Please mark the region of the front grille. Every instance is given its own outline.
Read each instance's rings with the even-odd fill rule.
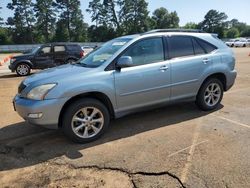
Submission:
[[[19,95],[26,87],[25,83],[24,85],[23,82],[19,85],[18,90]]]

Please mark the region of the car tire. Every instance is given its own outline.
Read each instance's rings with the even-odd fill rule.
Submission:
[[[108,110],[105,105],[98,100],[90,98],[84,98],[79,100],[78,100],[73,103],[69,106],[67,108],[63,115],[62,124],[62,128],[64,133],[68,138],[74,142],[79,143],[87,143],[95,140],[99,138],[107,129],[109,125],[110,121],[110,115]]]
[[[17,65],[15,69],[16,72],[18,76],[26,76],[30,74],[31,69],[29,65],[25,63],[21,63]]]
[[[196,99],[196,103],[199,108],[204,111],[208,111],[216,109],[219,105],[223,97],[223,86],[221,81],[216,78],[210,78],[203,83],[197,95]]]

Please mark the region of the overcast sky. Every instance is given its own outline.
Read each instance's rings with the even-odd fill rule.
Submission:
[[[250,0],[146,0],[149,4],[148,8],[151,13],[157,8],[161,7],[165,7],[170,11],[177,11],[178,15],[180,18],[180,25],[182,26],[189,22],[195,22],[197,23],[203,20],[205,14],[211,9],[215,9],[224,12],[229,16],[229,20],[235,18],[242,22],[244,22],[250,25]],[[11,0],[0,0],[0,6],[4,8],[1,11],[1,17],[7,18],[8,17],[13,16],[13,12],[7,9],[6,6],[8,2],[11,2]],[[88,4],[90,0],[81,0],[81,8],[84,15],[84,20],[90,25],[92,24],[90,16],[86,11],[86,8],[88,8]]]

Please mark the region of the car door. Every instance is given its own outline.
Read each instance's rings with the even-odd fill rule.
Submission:
[[[169,100],[170,94],[170,71],[169,62],[165,60],[164,47],[163,37],[154,37],[150,38],[143,39],[131,45],[121,56],[130,56],[133,62],[133,66],[131,67],[122,68],[121,70],[116,70],[114,74],[115,81],[116,95],[118,111],[124,111],[139,107],[143,107],[145,106],[163,102]]]
[[[66,63],[66,59],[67,55],[66,53],[66,49],[65,45],[56,45],[53,47],[54,51],[54,62],[56,66],[58,66]]]
[[[213,58],[208,53],[215,49],[204,41],[194,37],[190,36],[173,36],[168,36],[169,55],[171,59],[170,61],[171,65],[171,78],[172,82],[171,93],[171,100],[186,98],[196,96],[200,85],[200,81],[203,75],[212,68]]]
[[[35,68],[42,69],[48,68],[53,66],[54,62],[53,58],[53,54],[51,46],[42,46],[40,50],[39,50],[35,56],[34,61],[35,59]]]

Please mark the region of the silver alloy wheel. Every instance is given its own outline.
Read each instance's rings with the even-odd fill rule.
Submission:
[[[78,136],[82,138],[89,138],[93,137],[99,133],[102,129],[104,124],[104,117],[101,111],[98,109],[94,107],[84,107],[76,112],[72,119],[71,124],[73,132]]]
[[[211,107],[216,105],[219,101],[221,97],[221,89],[218,83],[212,83],[210,84],[209,84],[205,91],[204,96],[204,100],[206,104],[207,105]]]
[[[27,75],[29,71],[29,69],[28,65],[22,64],[20,65],[18,65],[17,70],[18,74],[23,75]]]

